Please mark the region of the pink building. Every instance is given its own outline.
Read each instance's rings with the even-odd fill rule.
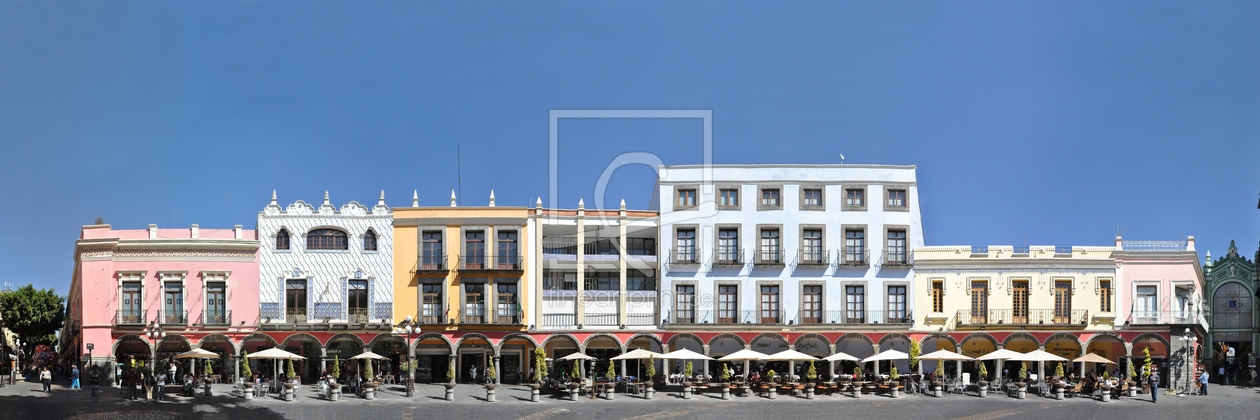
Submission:
[[[178,354],[198,347],[220,354],[221,359],[212,363],[213,370],[227,379],[235,376],[240,343],[259,325],[257,238],[254,230],[243,230],[239,224],[233,229],[200,229],[197,225],[179,229],[159,229],[153,224],[146,230],[113,230],[110,225],[85,225],[75,247],[75,265],[67,304],[68,312],[60,346],[64,357],[70,360],[87,360],[103,369],[103,377],[113,378],[115,362],[134,363],[158,361],[163,367]]]
[[[1167,339],[1168,345],[1152,342],[1150,346],[1153,362],[1158,365],[1165,384],[1179,387],[1188,386],[1197,365],[1195,360],[1207,343],[1207,320],[1204,273],[1195,250],[1195,241],[1192,235],[1185,240],[1165,241],[1127,241],[1117,236],[1115,256],[1119,289],[1116,294],[1118,306],[1116,312],[1118,325],[1123,322],[1122,330],[1152,330]],[[1139,364],[1144,356],[1144,347],[1129,343],[1128,352]]]

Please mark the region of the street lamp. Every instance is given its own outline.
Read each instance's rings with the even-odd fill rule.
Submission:
[[[407,350],[408,366],[405,385],[407,397],[414,397],[414,383],[413,381],[415,360],[411,351],[411,343],[414,335],[420,332],[420,328],[419,324],[413,322],[413,316],[407,315],[404,320],[393,329],[394,335],[401,335],[405,337]]]
[[[151,355],[150,365],[155,367],[156,359],[157,342],[165,337],[166,333],[155,319],[150,325],[145,328],[145,334],[153,341],[153,347]]]
[[[1198,339],[1196,335],[1192,335],[1190,328],[1186,328],[1183,333],[1178,339],[1182,341],[1185,352],[1185,356],[1184,356],[1186,367],[1185,369],[1187,381],[1183,392],[1189,393],[1191,388],[1191,382],[1193,374],[1191,371],[1191,362],[1194,355],[1194,348],[1196,347]]]

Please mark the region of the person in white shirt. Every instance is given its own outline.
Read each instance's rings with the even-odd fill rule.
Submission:
[[[155,376],[156,386],[156,400],[161,401],[165,400],[164,395],[166,382],[168,378],[165,373],[160,372]]]

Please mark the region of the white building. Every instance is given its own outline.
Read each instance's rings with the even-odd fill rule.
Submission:
[[[802,347],[823,356],[852,344],[865,349],[847,349],[855,354],[869,354],[878,344],[871,339],[839,340],[837,332],[907,331],[912,321],[910,250],[924,244],[915,166],[862,165],[685,165],[660,167],[659,189],[662,272],[661,320],[668,331],[731,331],[703,343],[696,335],[680,334],[671,340],[671,350],[681,347],[720,356],[748,346],[768,354],[801,344],[801,334],[776,334],[780,331],[816,331]],[[898,349],[908,343],[903,336],[895,345]],[[751,331],[775,334],[742,334]]]

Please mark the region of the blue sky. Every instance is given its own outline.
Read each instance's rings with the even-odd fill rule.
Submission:
[[[1065,1],[733,2],[729,1],[421,2],[370,1],[80,2],[0,0],[0,213],[2,282],[66,289],[72,273],[72,251],[80,226],[99,216],[118,228],[252,225],[275,188],[282,202],[317,201],[329,189],[334,203],[373,203],[382,188],[390,205],[405,206],[416,189],[424,205],[444,205],[457,183],[454,157],[460,144],[463,204],[484,204],[492,188],[500,205],[526,205],[547,194],[548,111],[552,109],[712,109],[717,163],[837,163],[877,163],[917,165],[927,242],[940,244],[1109,245],[1119,225],[1128,239],[1168,239],[1194,234],[1201,249],[1220,256],[1233,238],[1247,256],[1256,252],[1260,230],[1260,2]],[[595,179],[617,153],[653,152],[669,165],[699,163],[701,126],[696,120],[585,120],[560,123],[561,203],[573,208],[580,197],[592,204]],[[652,191],[652,171],[639,167],[617,170],[605,203],[646,207]]]

